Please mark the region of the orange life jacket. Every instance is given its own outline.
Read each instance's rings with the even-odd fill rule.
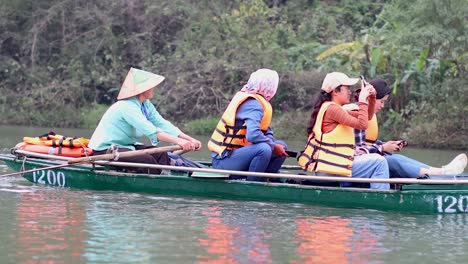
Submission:
[[[208,143],[208,150],[221,154],[226,150],[233,150],[252,144],[246,138],[246,125],[236,126],[235,124],[236,118],[236,114],[240,105],[249,98],[254,98],[263,106],[263,117],[260,124],[260,129],[264,132],[266,132],[270,125],[272,117],[272,108],[270,103],[263,97],[257,94],[251,94],[243,92],[238,92],[233,98],[218,123]]]
[[[322,126],[324,114],[330,105],[336,103],[330,102],[323,103],[317,116],[316,122],[313,128],[313,132],[309,135],[307,143],[304,150],[298,158],[298,163],[304,170],[313,171],[346,176],[351,177],[351,172],[355,146],[354,129],[351,127],[339,124],[335,129],[328,133],[322,133]]]

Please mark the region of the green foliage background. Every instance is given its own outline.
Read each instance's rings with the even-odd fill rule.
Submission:
[[[341,71],[351,75],[363,74],[369,79],[380,77],[392,84],[394,92],[387,108],[380,116],[383,138],[404,138],[419,146],[468,149],[467,97],[468,33],[468,7],[465,0],[372,1],[368,0],[351,1],[277,0],[213,1],[151,0],[18,0],[14,1],[0,0],[0,107],[2,114],[1,123],[57,127],[94,127],[107,106],[114,102],[122,81],[131,66],[151,71],[166,76],[166,80],[159,88],[154,102],[162,115],[192,133],[210,133],[212,124],[224,109],[234,93],[239,90],[254,70],[264,67],[278,71],[281,77],[279,91],[272,102],[275,109],[274,128],[278,137],[300,139],[305,138],[305,124],[310,114],[311,99],[318,90],[325,73],[332,71]]]

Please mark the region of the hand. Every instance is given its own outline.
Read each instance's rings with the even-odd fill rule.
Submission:
[[[376,92],[374,88],[371,84],[366,83],[366,86],[362,88],[360,93],[359,96],[359,100],[357,101],[367,103],[368,101],[368,97],[376,94]]]
[[[396,152],[400,151],[403,147],[403,145],[399,143],[402,141],[386,141],[382,146],[382,151],[390,153]]]
[[[285,152],[285,147],[283,145],[279,144],[275,144],[273,148],[273,154],[280,157],[286,157],[290,156]]]
[[[194,145],[194,150],[198,151],[202,149],[202,143],[199,141],[195,139],[194,139],[191,141]]]
[[[181,146],[183,150],[187,151],[195,149],[195,145],[194,143],[183,139],[180,139],[177,141],[177,145]]]
[[[409,143],[405,140],[400,140],[398,144],[399,144],[401,148],[406,147],[408,144]]]

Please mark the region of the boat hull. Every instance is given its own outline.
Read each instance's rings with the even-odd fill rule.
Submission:
[[[104,168],[96,169],[89,165],[85,166],[74,165],[62,168],[47,169],[23,174],[24,178],[34,183],[56,186],[82,189],[107,190],[149,193],[167,195],[176,195],[246,200],[297,203],[346,208],[361,208],[390,211],[395,211],[428,214],[461,213],[468,213],[468,185],[446,185],[438,186],[414,185],[398,190],[381,191],[368,189],[331,187],[280,183],[254,182],[220,179],[193,178],[183,172],[174,172],[170,175],[151,175],[116,172]],[[25,162],[9,157],[1,156],[0,159],[6,163],[8,167],[16,171],[37,169],[56,165],[60,163],[37,159],[29,159]]]

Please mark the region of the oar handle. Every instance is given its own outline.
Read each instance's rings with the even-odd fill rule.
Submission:
[[[149,154],[159,153],[166,152],[170,152],[182,149],[182,147],[178,145],[174,145],[172,146],[159,147],[137,150],[133,151],[119,152],[118,154],[114,153],[98,155],[78,158],[75,158],[68,161],[68,164],[73,164],[77,163],[90,162],[101,160],[112,160],[116,158],[118,156],[119,158],[126,157],[131,157]]]
[[[180,149],[182,150],[177,150],[171,153],[173,153],[178,155],[182,155],[188,152],[190,152],[190,150],[186,150]]]

